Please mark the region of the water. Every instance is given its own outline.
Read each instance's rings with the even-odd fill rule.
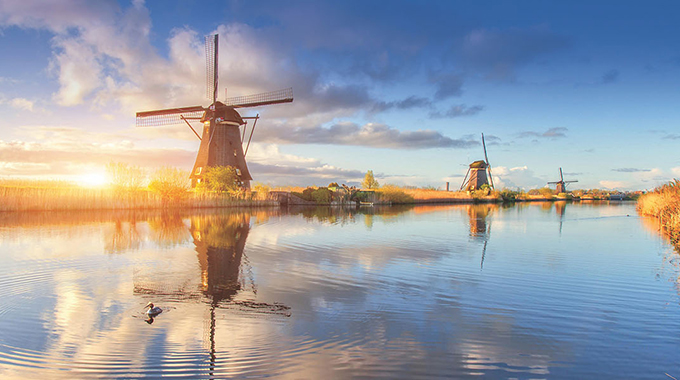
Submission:
[[[286,378],[455,378],[481,375],[485,378],[668,378],[665,373],[680,379],[680,310],[678,257],[646,221],[635,215],[634,204],[545,204],[436,206],[353,210],[324,209],[224,211],[194,214],[170,213],[2,214],[0,222],[0,378],[113,378],[175,376],[184,378],[263,377]],[[150,300],[165,311],[149,322],[143,308]]]

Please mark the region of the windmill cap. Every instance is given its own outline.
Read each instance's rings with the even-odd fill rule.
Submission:
[[[471,168],[485,168],[488,166],[485,161],[481,160],[477,160],[479,161],[475,161],[468,166]]]

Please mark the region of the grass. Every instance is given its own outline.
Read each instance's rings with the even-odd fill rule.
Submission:
[[[133,209],[137,210],[167,208],[197,208],[255,206],[272,206],[278,204],[270,200],[246,199],[239,199],[216,193],[187,191],[181,199],[170,201],[165,197],[146,188],[131,190],[110,187],[92,188],[82,187],[65,181],[36,181],[14,180],[0,180],[0,211],[60,211],[83,210],[118,210]]]
[[[641,215],[654,217],[658,219],[661,227],[675,245],[680,244],[680,180],[676,179],[675,180],[655,189],[653,191],[643,195],[638,198],[637,209]]]

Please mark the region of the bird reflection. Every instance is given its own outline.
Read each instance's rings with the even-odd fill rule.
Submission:
[[[497,208],[498,206],[494,204],[474,204],[468,206],[468,211],[470,231],[470,236],[477,239],[482,239],[484,243],[483,246],[480,267],[480,271],[483,267],[488,242],[491,230],[491,223],[487,223],[487,218],[491,212]]]

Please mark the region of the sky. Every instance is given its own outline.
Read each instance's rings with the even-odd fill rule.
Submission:
[[[358,185],[369,169],[381,184],[459,188],[470,162],[485,158],[480,137],[483,132],[496,188],[536,189],[559,179],[560,166],[566,180],[579,180],[568,187],[626,190],[651,189],[680,176],[680,160],[675,150],[680,141],[678,95],[680,80],[680,3],[673,1],[629,2],[547,1],[174,1],[0,0],[0,178],[40,178],[82,180],[103,173],[108,162],[120,162],[140,166],[150,172],[165,165],[191,170],[200,142],[186,125],[136,128],[136,111],[210,104],[206,97],[204,36],[219,33],[219,97],[244,95],[293,87],[295,102],[243,110],[242,116],[261,114],[246,158],[254,181],[275,186],[320,186],[335,182]]]

